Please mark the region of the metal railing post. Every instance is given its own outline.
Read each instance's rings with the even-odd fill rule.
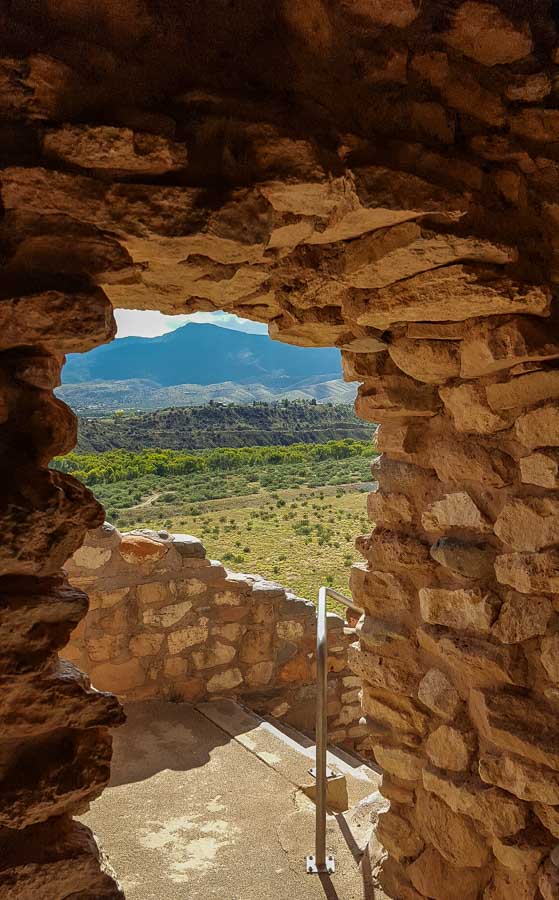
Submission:
[[[335,861],[333,856],[326,854],[327,790],[328,773],[327,768],[327,688],[328,666],[328,644],[326,600],[328,596],[361,614],[362,610],[340,593],[331,588],[322,586],[318,594],[316,650],[317,681],[316,716],[316,761],[315,765],[316,791],[315,855],[306,856],[306,869],[309,874],[335,873]]]

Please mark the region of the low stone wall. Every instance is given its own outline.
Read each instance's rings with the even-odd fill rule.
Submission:
[[[71,635],[69,643],[60,654],[88,673],[94,686],[128,699],[161,698],[194,702],[224,696],[240,697],[253,708],[274,716],[310,733],[314,727],[316,680],[315,648],[316,626],[315,605],[290,593],[280,585],[257,576],[229,572],[219,562],[208,560],[202,543],[192,536],[146,531],[121,534],[116,528],[107,524],[89,533],[84,544],[66,565],[71,583],[89,593],[90,610]],[[359,722],[361,714],[359,680],[347,667],[348,648],[355,636],[341,617],[333,613],[328,615],[329,647],[329,729],[332,742],[355,746],[367,731]]]

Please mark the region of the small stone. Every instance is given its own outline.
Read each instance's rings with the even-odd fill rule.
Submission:
[[[467,578],[480,579],[493,578],[494,571],[495,550],[488,544],[476,544],[452,538],[442,537],[431,547],[430,555],[438,563],[455,573]]]
[[[545,326],[527,317],[518,317],[501,325],[496,325],[492,322],[482,322],[477,325],[471,325],[461,344],[461,377],[469,378],[492,374],[501,370],[532,361],[543,361],[557,358],[559,354],[559,344]]]
[[[484,883],[484,877],[480,870],[473,868],[456,868],[449,863],[432,847],[428,847],[406,870],[412,883],[422,896],[433,898],[437,900],[477,900],[480,890]]]
[[[543,830],[534,828],[520,833],[514,836],[502,837],[493,836],[492,847],[495,856],[503,866],[522,875],[533,875],[537,870],[548,849]]]
[[[205,648],[193,652],[192,656],[196,669],[203,669],[215,667],[228,664],[236,656],[237,650],[232,644],[224,644],[216,640],[212,645],[203,647]]]
[[[494,412],[488,403],[483,385],[461,384],[453,387],[443,387],[439,390],[439,394],[452,418],[455,427],[458,432],[491,434],[509,427],[509,419]]]
[[[176,654],[191,646],[207,641],[209,632],[208,623],[208,618],[201,618],[197,624],[171,632],[168,636],[168,648],[170,654]]]
[[[102,567],[111,559],[111,549],[101,547],[87,546],[81,546],[74,554],[72,559],[73,565],[89,569],[97,569]]]
[[[487,640],[463,634],[454,633],[437,626],[427,626],[418,630],[417,635],[420,646],[447,666],[451,668],[464,689],[471,687],[487,687],[496,683],[505,684],[524,684],[526,675],[524,659],[515,648],[495,644]]]
[[[129,645],[130,652],[135,656],[142,656],[156,655],[160,649],[164,638],[164,634],[152,633],[145,633],[133,636],[130,640]]]
[[[401,338],[389,345],[388,351],[393,362],[404,372],[417,380],[429,383],[438,384],[452,378],[458,377],[460,370],[459,346],[458,342],[442,341],[414,340],[407,338]]]
[[[558,900],[559,896],[559,868],[550,857],[541,868],[538,877],[538,887],[543,900]]]
[[[444,495],[443,499],[435,502],[422,514],[422,526],[428,531],[445,530],[451,528],[461,528],[474,530],[484,533],[492,530],[489,521],[478,508],[468,493],[464,492],[457,492]]]
[[[488,633],[498,613],[500,606],[500,601],[496,596],[479,588],[475,588],[451,590],[432,588],[421,588],[419,593],[421,612],[424,621],[436,625],[443,625],[447,627]]]
[[[397,0],[388,7],[382,0],[343,0],[343,5],[347,10],[360,16],[378,25],[404,28],[411,24],[417,17],[419,13],[419,5],[413,0]]]
[[[536,698],[514,690],[502,691],[472,690],[470,694],[469,709],[471,718],[481,735],[501,750],[512,753],[539,765],[547,766],[555,771],[559,771],[559,730],[555,718],[548,707]]]
[[[387,526],[395,526],[406,523],[412,523],[414,515],[414,509],[408,497],[403,494],[386,493],[382,493],[378,491],[373,491],[368,495],[367,504],[369,518],[374,524],[378,523]]]
[[[503,643],[518,643],[545,634],[549,620],[553,611],[552,603],[548,598],[516,593],[511,591],[507,593],[498,618],[492,629],[492,634]]]
[[[541,662],[549,678],[555,682],[559,682],[559,632],[543,638],[541,644]]]
[[[502,65],[515,62],[526,57],[531,53],[533,45],[530,29],[526,21],[520,28],[516,25],[492,4],[473,0],[468,0],[459,7],[454,17],[451,30],[444,35],[444,41],[456,50],[486,66]]]
[[[559,489],[559,451],[547,450],[542,450],[520,459],[519,464],[523,483],[534,484],[543,487],[554,489]]]
[[[514,799],[507,793],[495,787],[490,787],[474,776],[458,775],[448,773],[428,767],[423,770],[423,784],[425,789],[441,798],[454,812],[469,816],[478,821],[494,834],[501,835],[515,834],[525,826],[526,818],[526,810],[524,805]]]
[[[187,659],[177,656],[166,658],[164,662],[164,673],[167,678],[174,679],[178,679],[185,675],[188,669],[188,663]]]
[[[386,850],[398,860],[413,858],[423,850],[424,843],[411,822],[404,816],[391,809],[380,816],[376,830],[376,836]]]
[[[421,778],[421,773],[426,760],[423,757],[403,748],[386,746],[375,744],[373,748],[374,755],[377,762],[382,769],[397,777],[407,781],[414,781]]]
[[[429,735],[425,748],[430,761],[438,768],[454,771],[464,771],[468,769],[471,754],[471,750],[465,737],[460,731],[447,725],[441,725]]]
[[[524,801],[554,805],[559,804],[559,774],[547,767],[536,765],[510,753],[505,752],[497,753],[486,752],[480,757],[479,766],[479,775],[484,782],[498,786]]]
[[[559,839],[559,808],[555,805],[547,805],[537,801],[533,806],[533,810],[546,829],[557,839]]]
[[[243,676],[239,669],[233,668],[216,674],[209,679],[207,685],[207,692],[214,693],[232,690],[243,683]]]
[[[559,398],[559,370],[540,370],[527,374],[518,376],[510,380],[487,385],[485,389],[488,403],[493,410],[498,411],[530,406],[549,400]]]
[[[552,91],[552,83],[550,78],[544,71],[527,76],[521,76],[508,84],[505,93],[508,99],[512,101],[516,101],[534,103],[542,100]]]
[[[128,533],[123,536],[119,549],[120,554],[125,562],[134,565],[143,565],[155,563],[164,557],[168,551],[168,546],[164,543],[156,541],[142,535],[133,533]]]
[[[143,685],[146,677],[142,666],[138,659],[134,658],[124,663],[113,663],[109,662],[93,667],[90,674],[92,685],[102,691],[113,691],[116,695],[125,694]]]
[[[495,571],[497,579],[500,583],[511,586],[518,592],[527,594],[534,593],[559,593],[559,551],[548,550],[540,553],[514,553],[497,556],[495,562]]]
[[[531,450],[541,447],[554,447],[559,446],[559,406],[555,404],[548,404],[519,416],[515,426],[516,435],[521,444]]]
[[[245,674],[245,680],[246,684],[252,687],[259,687],[270,683],[272,679],[274,670],[274,663],[270,661],[257,663],[246,669]]]
[[[559,501],[550,497],[529,497],[527,498],[513,498],[507,501],[501,511],[494,525],[495,534],[506,544],[515,550],[536,552],[548,546],[559,543]]]
[[[277,636],[281,639],[289,641],[298,642],[304,637],[304,626],[302,622],[285,620],[277,623],[276,628]]]
[[[420,671],[415,661],[373,654],[358,644],[353,644],[348,648],[347,665],[370,686],[393,692],[415,698]],[[343,660],[343,668],[345,668],[345,660]]]
[[[417,733],[421,735],[426,731],[427,718],[410,699],[387,691],[377,690],[365,686],[363,691],[362,704],[365,713],[382,725],[397,731]]]
[[[452,720],[455,716],[460,704],[460,697],[448,678],[440,671],[433,668],[428,671],[419,684],[418,697],[421,702],[437,715],[448,721]]]
[[[192,602],[187,600],[182,602],[173,604],[155,609],[150,607],[143,611],[143,621],[145,625],[165,628],[169,628],[181,621],[184,617],[192,608]]]
[[[416,819],[419,830],[424,839],[435,846],[439,853],[450,863],[459,867],[483,867],[489,860],[489,848],[479,829],[471,818],[452,811],[448,805],[432,793],[419,788],[415,805]]]

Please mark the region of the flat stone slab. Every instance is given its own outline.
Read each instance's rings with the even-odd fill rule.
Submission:
[[[340,900],[380,900],[385,896],[376,888],[368,863],[361,872],[358,862],[363,841],[363,817],[355,835],[355,812],[328,818],[327,848],[336,856],[337,869],[330,886],[305,873],[304,855],[314,852],[314,805],[294,785],[191,706],[160,701],[146,701],[127,705],[127,723],[115,732],[111,784],[81,820],[94,830],[118,875],[128,900],[301,900],[336,897]]]

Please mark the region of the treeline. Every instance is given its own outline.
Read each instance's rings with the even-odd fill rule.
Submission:
[[[156,475],[161,476],[233,470],[247,467],[291,463],[295,464],[332,459],[340,459],[358,456],[375,455],[376,451],[372,441],[345,439],[318,444],[299,443],[288,446],[274,446],[231,448],[220,448],[204,451],[192,452],[163,449],[146,449],[136,452],[119,449],[98,453],[84,453],[72,452],[63,457],[53,459],[52,466],[66,473],[70,473],[88,486],[125,480],[132,480],[144,475]]]
[[[278,403],[256,402],[252,404],[222,404],[217,402],[190,408],[173,407],[135,415],[118,412],[107,418],[80,418],[77,450],[84,452],[102,452],[113,449],[140,451],[146,448],[182,450],[199,450],[223,447],[245,447],[307,443],[322,443],[349,438],[364,440],[370,437],[372,429],[371,425],[357,418],[351,406],[340,404],[319,404],[307,401],[282,401]]]

